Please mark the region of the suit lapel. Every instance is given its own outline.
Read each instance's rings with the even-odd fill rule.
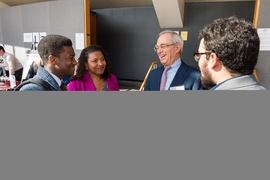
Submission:
[[[171,84],[170,87],[177,86],[181,85],[184,81],[188,75],[187,70],[188,70],[188,66],[182,61],[181,60],[181,64],[176,73],[174,78],[173,79]]]

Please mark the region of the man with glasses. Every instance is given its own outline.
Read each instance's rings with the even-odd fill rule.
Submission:
[[[243,19],[239,19],[234,16],[227,18],[219,18],[215,20],[210,24],[207,24],[199,33],[200,44],[197,52],[193,54],[195,59],[198,63],[201,73],[201,81],[203,86],[211,90],[266,90],[269,88],[259,83],[258,83],[253,73],[258,59],[260,40],[256,30],[251,23]]]
[[[184,42],[180,35],[174,31],[169,30],[161,31],[158,37],[157,42],[154,48],[159,58],[161,63],[163,66],[153,70],[149,74],[143,91],[151,91],[170,90],[174,89],[175,90],[202,90],[204,89],[200,81],[200,71],[197,69],[184,63],[180,57],[183,51],[183,46]]]

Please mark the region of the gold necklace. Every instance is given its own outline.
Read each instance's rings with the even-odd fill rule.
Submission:
[[[103,82],[102,78],[99,82],[97,82],[93,80],[94,84],[99,84]]]

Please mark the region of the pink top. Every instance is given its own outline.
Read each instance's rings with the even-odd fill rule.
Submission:
[[[71,80],[68,85],[68,91],[96,91],[96,89],[93,82],[91,77],[87,70],[81,80]],[[110,75],[106,80],[106,81],[108,85],[109,91],[120,91],[117,79],[115,75],[111,74]]]

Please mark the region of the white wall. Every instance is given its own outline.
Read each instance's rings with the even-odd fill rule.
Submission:
[[[76,56],[75,58],[78,58],[80,51],[75,49],[75,33],[84,33],[84,15],[83,0],[65,0],[61,1],[57,1],[43,2],[10,7],[0,9],[0,44],[2,44],[7,48],[7,52],[14,54],[22,63],[25,58],[25,52],[31,49],[32,42],[25,42],[23,37],[24,33],[42,32],[46,32],[48,34],[58,34],[63,35],[71,39],[73,43]]]

